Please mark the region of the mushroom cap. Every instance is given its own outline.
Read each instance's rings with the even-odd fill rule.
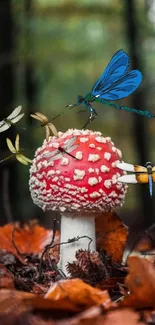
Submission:
[[[127,185],[117,182],[117,178],[125,173],[116,167],[122,156],[121,151],[114,146],[114,144],[109,137],[103,137],[100,132],[94,132],[90,130],[85,130],[69,129],[66,133],[59,132],[59,137],[50,137],[48,141],[44,140],[43,145],[37,149],[30,170],[30,179],[29,181],[30,191],[33,202],[44,210],[71,211],[86,211],[84,212],[108,211],[115,207],[122,206],[127,189]],[[59,146],[63,147],[67,141],[76,136],[71,153],[76,159],[64,153],[58,151],[59,155],[53,159],[54,155]]]

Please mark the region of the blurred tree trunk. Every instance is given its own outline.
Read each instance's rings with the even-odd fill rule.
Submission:
[[[13,80],[13,28],[12,13],[11,0],[1,0],[0,3],[0,120],[8,116],[13,109],[13,96],[14,92],[13,85],[14,81]],[[15,161],[9,160],[0,164],[0,222],[1,224],[8,221],[12,221],[12,216],[15,215],[15,208],[17,199],[16,195],[17,191],[16,187],[17,182],[16,165]],[[8,154],[6,143],[6,137],[10,137],[14,141],[15,136],[15,132],[12,126],[9,130],[2,133],[0,133],[0,159],[4,157]]]
[[[133,0],[126,0],[125,15],[125,21],[127,33],[127,41],[129,45],[129,54],[134,68],[138,69],[142,72],[144,77],[145,71],[142,62],[142,55],[141,57],[142,50],[141,41],[139,33],[138,14],[135,4],[137,2]],[[150,156],[148,139],[147,135],[149,131],[148,128],[149,119],[146,117],[142,117],[135,114],[133,117],[134,140],[137,152],[138,152],[139,160],[136,164],[140,164],[144,165],[148,161]],[[146,229],[153,221],[153,207],[152,200],[149,195],[148,186],[139,186],[139,193],[141,200],[141,217],[139,221],[139,225],[140,225]],[[131,106],[137,109],[143,109],[147,110],[145,98],[145,89],[141,87],[132,95],[132,104]]]

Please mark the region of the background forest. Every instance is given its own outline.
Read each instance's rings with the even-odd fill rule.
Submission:
[[[43,128],[38,128],[38,124],[30,116],[31,112],[39,111],[51,118],[62,112],[66,109],[65,115],[55,121],[56,129],[64,131],[70,128],[82,128],[87,118],[87,113],[76,114],[81,108],[69,111],[65,108],[66,104],[75,103],[77,95],[85,95],[90,91],[94,83],[101,74],[112,56],[117,50],[122,49],[128,53],[131,59],[132,67],[141,70],[143,74],[143,81],[139,89],[127,99],[120,101],[121,104],[140,109],[148,110],[155,114],[155,54],[155,0],[32,0],[0,0],[0,120],[7,116],[17,105],[22,105],[26,116],[20,121],[20,126],[26,126],[26,131],[12,128],[5,132],[0,134],[0,160],[8,155],[6,144],[6,136],[14,141],[17,132],[20,133],[21,146],[29,158],[33,158],[36,148],[41,145],[45,135]],[[95,103],[94,108],[98,111],[99,118],[89,125],[90,129],[101,131],[104,136],[110,136],[117,147],[121,149],[123,154],[123,160],[127,162],[144,165],[147,160],[155,164],[155,120],[121,111]],[[26,220],[40,217],[40,221],[49,225],[48,213],[45,214],[33,204],[29,192],[29,168],[18,163],[14,160],[8,160],[1,163],[0,168],[0,224],[15,220]],[[139,217],[144,219],[144,224],[151,225],[155,207],[149,197],[148,187],[144,185],[130,185],[125,203],[119,214],[123,219],[131,223]]]

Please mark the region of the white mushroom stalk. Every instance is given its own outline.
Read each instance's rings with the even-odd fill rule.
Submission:
[[[102,213],[110,210],[123,204],[127,186],[117,182],[117,178],[121,176],[124,172],[119,169],[116,166],[122,157],[120,150],[116,148],[109,137],[103,137],[100,132],[94,132],[90,130],[71,130],[64,133],[59,132],[57,137],[50,137],[48,142],[45,140],[42,147],[37,150],[30,171],[30,191],[33,202],[45,210],[59,211],[61,214],[61,243],[80,236],[89,236],[92,240],[90,247],[94,251],[96,247],[95,238],[95,218]],[[88,249],[89,239],[85,238],[73,242],[60,246],[60,261],[59,265],[62,271],[66,273],[66,264],[75,260],[75,252],[79,249]]]
[[[95,251],[96,249],[95,223],[95,219],[93,214],[91,218],[90,214],[84,216],[80,216],[78,212],[74,214],[71,212],[63,212],[65,213],[61,213],[61,241],[62,245],[60,247],[60,258],[59,267],[65,274],[66,272],[66,267],[68,263],[72,263],[75,259],[75,253],[80,249],[86,250],[90,249],[91,251]],[[63,244],[64,242],[68,242],[67,244]],[[69,239],[71,239],[70,243]]]

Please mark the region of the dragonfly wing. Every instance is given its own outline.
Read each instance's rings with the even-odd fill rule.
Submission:
[[[7,145],[10,151],[14,154],[16,153],[16,150],[11,141],[9,138],[6,139]]]
[[[138,173],[147,173],[147,168],[143,166],[138,165],[134,165],[135,172]]]
[[[7,118],[8,119],[12,119],[16,117],[21,111],[22,110],[22,106],[17,106],[19,107],[16,107],[13,111]]]
[[[17,134],[15,141],[15,148],[18,153],[19,150],[19,134]]]
[[[50,158],[59,153],[57,148],[56,150],[54,150],[51,152],[50,152],[43,154],[43,156],[41,157],[46,158]]]
[[[33,114],[30,114],[31,117],[41,122],[42,122],[42,119],[39,117]]]
[[[117,164],[116,167],[122,170],[131,172],[135,172],[134,165],[122,162],[121,162]]]
[[[43,114],[39,112],[35,112],[35,114],[39,119],[40,117],[40,120],[41,122],[48,123],[48,118]]]
[[[49,162],[50,161],[52,160],[52,161],[61,159],[63,155],[61,152],[57,154],[51,158],[50,158]]]
[[[116,100],[121,99],[128,96],[136,90],[142,81],[142,75],[140,71],[136,70],[132,70],[132,71],[128,73],[119,79],[115,84],[113,82],[107,89],[107,85],[100,90],[96,96],[97,96],[99,100],[102,99],[112,100]]]
[[[33,163],[31,162],[33,161],[24,155],[20,153],[20,157],[25,161],[29,163]]]
[[[29,163],[32,163],[32,159],[28,159],[30,158],[24,156],[26,161]]]
[[[54,136],[58,137],[58,133],[56,128],[52,123],[48,123],[48,125],[50,129]]]
[[[72,137],[74,138],[69,139],[65,142],[63,147],[62,148],[66,150],[68,150],[68,148],[72,146],[76,141],[77,140],[77,136]]]
[[[91,93],[95,96],[101,93],[103,90],[108,89],[118,80],[119,80],[121,76],[125,75],[129,70],[130,65],[130,61],[129,56],[122,50],[120,50],[116,52],[110,61],[108,65],[101,76],[97,81],[94,86]]]
[[[134,183],[132,184],[137,183],[138,183],[137,178],[136,180],[136,175],[134,174],[130,174],[132,175],[124,175],[120,177],[117,178],[117,182],[126,183]]]
[[[49,139],[50,134],[50,130],[48,126],[49,125],[45,125],[46,139],[47,142]]]
[[[17,160],[21,163],[25,165],[28,165],[28,163],[25,159],[25,156],[20,154],[17,154],[16,157]]]
[[[152,175],[149,175],[149,189],[150,195],[152,198],[153,189],[153,185],[152,182],[153,184]]]
[[[61,159],[62,155],[62,153],[57,150],[54,150],[54,151],[50,153],[50,152],[43,155],[43,157],[48,159],[48,161],[53,161],[59,159]]]
[[[16,117],[12,119],[11,118],[11,123],[15,124],[16,123],[24,116],[24,113],[19,114],[17,117]],[[7,119],[8,119],[8,118],[7,117]]]
[[[67,153],[69,153],[76,149],[78,146],[78,144],[76,144],[70,147],[66,150],[64,151]]]
[[[0,125],[0,133],[3,132],[11,127],[11,124],[3,122],[5,123],[2,125]]]

